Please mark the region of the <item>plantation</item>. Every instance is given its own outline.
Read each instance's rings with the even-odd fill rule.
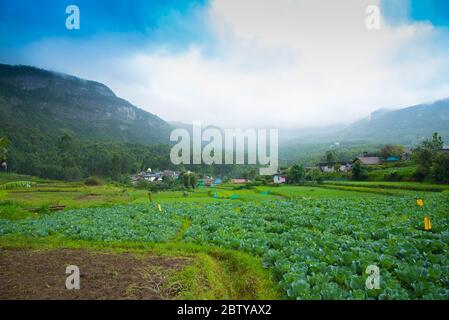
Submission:
[[[36,214],[24,219],[0,219],[0,240],[10,244],[21,239],[41,239],[114,243],[126,242],[143,243],[160,243],[203,246],[241,251],[261,259],[261,264],[274,276],[274,282],[279,284],[281,297],[292,299],[449,299],[449,218],[448,214],[449,198],[447,193],[420,193],[425,203],[423,210],[416,205],[417,195],[386,196],[362,192],[303,187],[281,187],[269,189],[230,191],[216,190],[218,198],[206,190],[191,194],[187,202],[177,193],[161,193],[162,212],[158,210],[156,203],[150,203],[132,192],[127,196],[134,205],[118,205],[89,208],[76,208],[57,213]],[[365,271],[370,264],[380,267],[380,289],[366,290],[365,285],[367,275]],[[423,213],[431,217],[433,227],[431,231],[423,231]],[[351,195],[344,198],[340,193]],[[254,194],[255,201],[249,201]],[[241,196],[229,199],[233,195]]]

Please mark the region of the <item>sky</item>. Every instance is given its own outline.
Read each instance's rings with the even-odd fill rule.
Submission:
[[[360,119],[381,108],[397,108],[449,98],[449,1],[443,0],[202,0],[195,1],[179,0],[114,0],[43,0],[38,2],[30,0],[0,0],[0,63],[31,65],[105,83],[119,96],[165,120],[189,123],[194,121],[233,128],[304,128],[349,123]],[[66,25],[67,5],[77,5],[80,11],[80,30],[67,30]],[[380,29],[368,29],[365,22],[373,13],[366,8],[373,5],[380,9]]]

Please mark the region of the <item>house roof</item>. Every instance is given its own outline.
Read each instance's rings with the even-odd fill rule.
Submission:
[[[232,182],[235,183],[245,183],[248,181],[245,179],[232,179]]]
[[[401,159],[398,157],[394,156],[390,156],[385,160],[390,161],[398,161]]]
[[[351,163],[347,162],[336,162],[334,163],[321,163],[317,164],[321,167],[328,166],[334,167],[332,166],[339,165],[347,165]]]
[[[382,162],[381,158],[376,156],[377,157],[359,157],[354,160],[360,160],[363,164],[368,165],[375,165],[382,164]]]

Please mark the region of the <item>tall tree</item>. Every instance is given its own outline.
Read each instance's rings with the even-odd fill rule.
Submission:
[[[364,166],[360,160],[356,160],[358,161],[355,161],[352,167],[352,179],[357,181],[366,180],[368,175],[367,176],[367,171],[365,166]]]
[[[302,182],[303,181],[305,176],[305,172],[303,167],[304,166],[295,164],[289,170],[287,176],[287,181],[289,184],[293,184]]]
[[[66,180],[75,180],[79,179],[81,175],[80,170],[76,165],[77,165],[75,157],[75,144],[72,136],[66,133],[58,140],[58,147],[60,163],[63,171],[63,178]]]
[[[325,157],[327,163],[329,164],[333,164],[337,162],[337,155],[335,151],[334,150],[330,150],[326,152]]]
[[[433,172],[435,180],[439,182],[445,183],[449,183],[449,154],[445,153],[439,153],[436,157],[433,166]]]
[[[432,167],[440,151],[444,145],[443,141],[440,135],[435,132],[431,140],[427,139],[422,142],[413,152],[413,159],[418,163],[418,167],[415,173],[415,178],[420,181],[424,180],[425,178],[430,176]]]
[[[196,187],[198,179],[196,174],[192,172],[191,174],[190,172],[190,185],[194,190]]]
[[[6,161],[6,157],[7,149],[6,149],[9,143],[9,140],[5,137],[1,137],[0,140],[0,160],[2,160]]]
[[[115,180],[119,180],[121,175],[121,160],[119,156],[115,153],[114,153],[112,157],[111,164],[111,177]]]

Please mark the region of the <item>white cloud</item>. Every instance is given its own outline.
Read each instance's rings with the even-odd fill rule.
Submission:
[[[439,82],[441,71],[448,68],[449,60],[446,52],[436,52],[429,46],[436,32],[431,25],[417,24],[393,27],[383,23],[380,31],[368,31],[365,27],[365,7],[377,1],[345,0],[328,2],[287,0],[275,1],[248,0],[244,1],[216,0],[211,6],[208,16],[219,40],[218,55],[211,57],[203,53],[201,46],[193,46],[186,52],[172,54],[162,51],[138,54],[122,63],[138,74],[140,79],[146,79],[137,86],[134,82],[127,86],[120,82],[113,86],[124,96],[167,119],[189,122],[196,120],[227,126],[314,126],[355,120],[380,107],[404,106],[449,96],[449,79]],[[440,38],[448,35],[439,33]]]
[[[413,24],[394,26],[383,23],[379,31],[369,31],[365,28],[366,6],[378,4],[378,0],[339,0],[327,1],[305,0],[214,0],[205,15],[216,35],[218,45],[213,56],[201,45],[192,44],[188,50],[174,53],[161,48],[143,49],[137,53],[108,58],[98,67],[86,61],[83,67],[76,63],[78,75],[104,82],[112,87],[116,93],[137,105],[166,119],[186,122],[199,121],[225,126],[240,127],[268,126],[273,127],[307,127],[354,121],[379,108],[405,106],[449,97],[449,51],[443,50],[439,43],[449,43],[449,34],[426,24]]]

